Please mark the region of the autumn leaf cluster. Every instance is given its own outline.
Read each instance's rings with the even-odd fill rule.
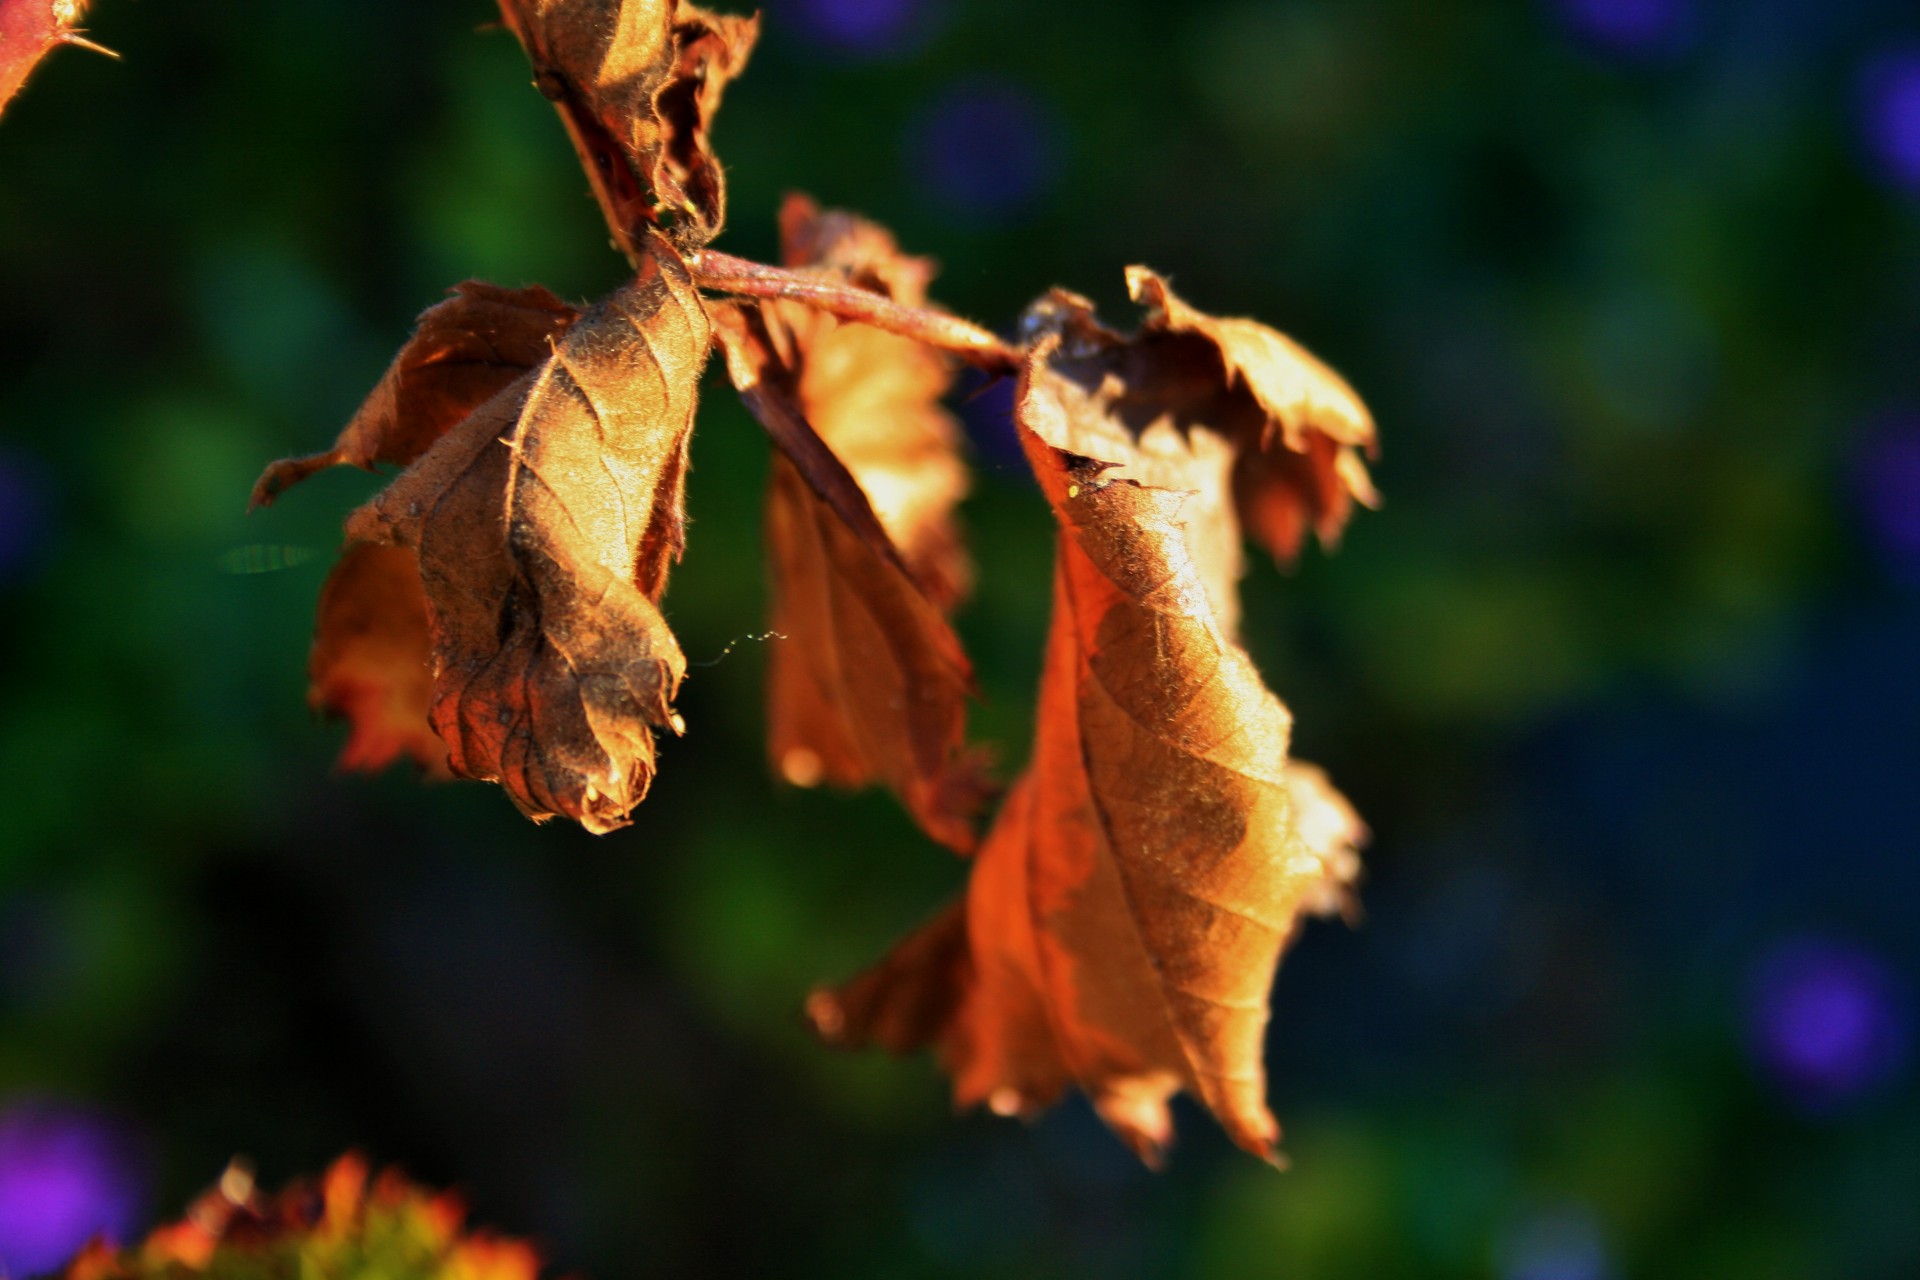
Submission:
[[[1343,381],[1288,338],[1258,323],[1200,313],[1145,267],[1126,274],[1143,319],[1132,333],[1106,328],[1083,298],[1055,289],[1031,305],[1010,344],[930,303],[931,263],[902,253],[882,227],[794,196],[781,212],[783,265],[750,264],[708,248],[726,220],[724,173],[709,144],[709,122],[756,40],[757,23],[670,0],[501,0],[501,12],[561,116],[630,275],[591,306],[470,280],[430,309],[330,450],[269,466],[253,493],[259,505],[330,464],[402,467],[388,488],[347,519],[347,546],[322,591],[310,664],[312,705],[350,721],[343,765],[374,770],[405,756],[429,773],[495,781],[534,820],[563,816],[597,833],[625,826],[655,778],[661,736],[693,732],[673,706],[687,663],[661,605],[686,537],[684,494],[699,382],[711,351],[776,448],[765,510],[772,586],[769,752],[788,783],[887,787],[931,839],[974,861],[966,895],[865,974],[808,1001],[811,1022],[827,1041],[937,1051],[963,1104],[1028,1114],[1078,1086],[1134,1150],[1153,1161],[1171,1139],[1168,1098],[1193,1091],[1244,1149],[1272,1158],[1279,1131],[1266,1105],[1262,1050],[1272,972],[1303,916],[1341,910],[1356,876],[1364,826],[1320,770],[1289,758],[1290,718],[1238,642],[1244,539],[1291,563],[1311,535],[1331,544],[1356,503],[1369,503],[1370,416]],[[1053,603],[1031,758],[981,827],[995,789],[965,733],[973,673],[951,620],[974,576],[954,514],[968,484],[958,425],[942,405],[958,360],[1015,380],[1016,433],[1057,527]]]

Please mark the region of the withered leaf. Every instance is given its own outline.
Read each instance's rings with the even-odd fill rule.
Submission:
[[[671,703],[684,672],[684,657],[656,604],[684,544],[683,490],[697,382],[709,348],[709,320],[678,253],[656,232],[642,231],[642,258],[634,279],[589,309],[558,339],[551,355],[448,432],[387,490],[348,520],[350,539],[412,547],[418,554],[431,628],[434,678],[430,723],[447,746],[454,773],[498,782],[536,820],[560,813],[599,833],[624,825],[654,776],[653,727],[681,729]]]
[[[534,63],[536,85],[557,104],[618,245],[632,258],[642,251],[642,229],[671,214],[673,239],[683,249],[704,244],[720,232],[725,213],[724,177],[706,134],[727,82],[742,71],[758,34],[758,18],[716,14],[678,0],[500,0],[501,12]]]
[[[1238,533],[1227,495],[1238,448],[1257,447],[1236,418],[1207,418],[1231,401],[1207,394],[1189,355],[1148,332],[1131,343],[1096,326],[1084,301],[1056,292],[1029,314],[1033,346],[1016,401],[1020,436],[1061,531],[1033,758],[979,852],[966,899],[966,960],[955,960],[949,916],[841,992],[817,994],[811,1007],[821,1032],[849,1043],[909,1044],[922,1031],[938,1041],[959,1101],[1017,1114],[1050,1103],[1069,1083],[1084,1088],[1109,1126],[1150,1162],[1172,1137],[1167,1098],[1182,1088],[1195,1092],[1242,1148],[1271,1159],[1279,1129],[1266,1105],[1262,1050],[1273,971],[1302,913],[1339,908],[1357,868],[1358,819],[1319,774],[1288,765],[1290,718],[1230,634]]]
[[[344,463],[371,469],[377,461],[409,466],[452,426],[552,354],[553,340],[570,326],[578,313],[543,288],[511,289],[469,280],[419,317],[414,333],[329,451],[272,463],[255,484],[252,506],[268,505],[289,486],[326,467]],[[347,548],[322,591],[309,663],[309,704],[349,720],[352,730],[339,760],[342,768],[375,771],[406,754],[435,776],[447,774],[446,749],[428,722],[431,682],[429,629],[417,558],[410,547],[356,544]]]
[[[1379,501],[1360,454],[1374,452],[1376,440],[1372,419],[1361,400],[1339,376],[1285,335],[1253,320],[1212,318],[1178,299],[1162,277],[1138,265],[1125,273],[1131,297],[1149,308],[1147,320],[1128,347],[1154,375],[1128,387],[1134,399],[1153,399],[1175,413],[1210,422],[1233,437],[1240,452],[1233,478],[1233,494],[1246,532],[1284,563],[1296,558],[1309,528],[1326,544],[1334,544],[1355,503],[1374,506]]]
[[[768,501],[768,541],[775,591],[772,630],[782,637],[769,658],[770,744],[776,766],[793,783],[855,786],[878,780],[892,788],[927,833],[956,850],[971,850],[975,839],[971,819],[983,793],[976,763],[963,749],[965,709],[972,671],[948,622],[911,573],[858,481],[816,432],[801,409],[800,377],[775,355],[766,314],[729,305],[713,307],[715,329],[737,390],[782,451],[774,458]]]
[[[87,39],[76,29],[88,0],[0,0],[0,112],[4,110],[42,58],[61,45],[73,45],[116,56]]]
[[[347,547],[322,588],[309,664],[309,704],[320,711],[348,719],[352,730],[339,758],[341,768],[377,771],[406,755],[431,775],[447,776],[447,750],[428,722],[432,678],[427,606],[416,555],[409,547],[356,543]]]
[[[925,345],[866,324],[849,323],[797,302],[762,303],[772,341],[796,373],[799,406],[804,416],[859,483],[884,528],[922,588],[945,610],[961,600],[971,585],[971,567],[954,520],[954,509],[968,490],[968,472],[960,453],[961,425],[940,403],[953,381],[950,361]],[[928,259],[901,254],[888,231],[851,213],[821,210],[805,196],[792,195],[784,203],[779,217],[786,265],[818,270],[910,306],[924,307],[934,266]]]
[[[450,297],[420,314],[414,332],[329,451],[273,462],[255,484],[251,506],[267,506],[290,486],[329,466],[347,464],[371,471],[378,461],[406,466],[473,410],[551,354],[554,342],[577,317],[578,311],[540,286],[513,290],[475,280],[455,286]]]

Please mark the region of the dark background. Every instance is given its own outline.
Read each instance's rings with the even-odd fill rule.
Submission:
[[[1127,324],[1121,266],[1151,263],[1199,307],[1275,323],[1345,372],[1380,419],[1385,507],[1288,576],[1260,563],[1245,584],[1250,650],[1297,716],[1300,754],[1325,764],[1375,827],[1362,928],[1312,927],[1278,979],[1268,1065],[1295,1170],[1281,1176],[1235,1152],[1191,1105],[1166,1174],[1141,1171],[1077,1100],[1033,1126],[952,1113],[936,1067],[818,1048],[797,1013],[810,984],[850,973],[960,886],[966,868],[924,840],[886,799],[776,789],[762,758],[761,666],[763,611],[758,518],[766,445],[711,374],[691,483],[692,546],[667,602],[694,669],[656,787],[631,828],[604,839],[524,822],[495,789],[333,774],[340,733],[302,705],[310,613],[346,511],[380,482],[335,472],[249,519],[244,496],[264,461],[329,442],[424,307],[467,276],[592,298],[622,276],[560,127],[486,3],[99,0],[90,29],[126,60],[56,54],[0,125],[0,1265],[32,1272],[96,1226],[144,1230],[246,1152],[273,1184],[353,1146],[466,1193],[480,1216],[584,1275],[1894,1278],[1920,1272],[1920,1107],[1912,1062],[1920,789],[1920,16],[1898,0],[1555,0],[1551,3],[773,0],[752,70],[731,92],[715,138],[733,179],[729,251],[767,259],[782,191],[864,210],[943,263],[942,300],[998,327],[1051,283],[1079,289]],[[989,393],[968,407],[980,477],[966,510],[982,586],[961,620],[985,687],[976,727],[1011,770],[1023,759],[1045,618],[1050,527]]]

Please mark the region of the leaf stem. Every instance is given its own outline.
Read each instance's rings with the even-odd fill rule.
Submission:
[[[696,285],[716,291],[761,298],[783,299],[818,308],[843,319],[868,324],[951,353],[986,372],[1016,374],[1020,363],[1020,352],[990,332],[963,319],[931,309],[903,305],[874,292],[805,271],[770,266],[710,250],[699,250],[687,256]]]

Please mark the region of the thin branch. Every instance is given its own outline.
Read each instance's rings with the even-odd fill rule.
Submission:
[[[761,298],[784,299],[812,306],[846,320],[868,324],[946,351],[989,373],[1016,374],[1021,362],[1020,351],[988,331],[955,316],[925,308],[905,306],[876,293],[815,274],[761,264],[707,249],[690,254],[687,261],[697,285],[714,291]]]

